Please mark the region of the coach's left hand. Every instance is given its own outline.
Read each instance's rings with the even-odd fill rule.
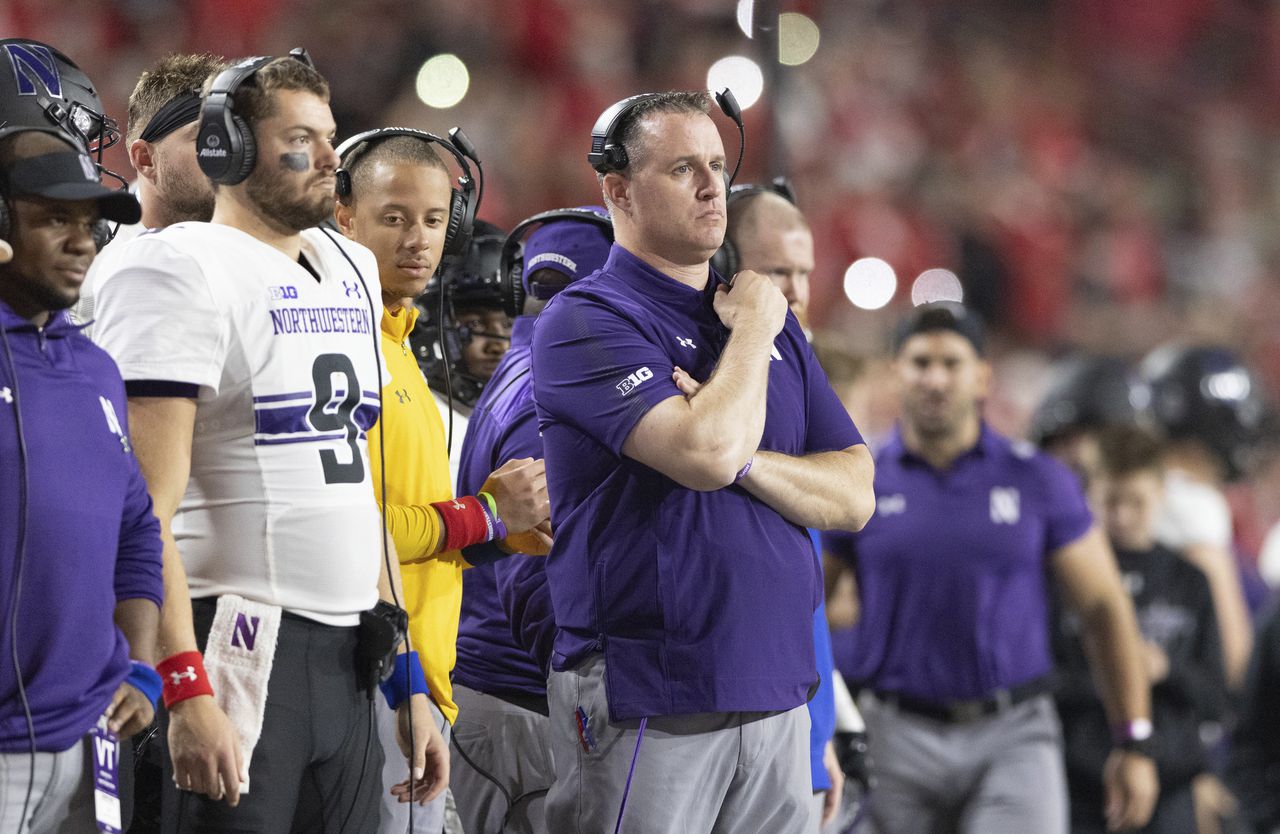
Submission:
[[[430,706],[428,695],[419,693],[414,695],[398,708],[398,742],[412,770],[412,782],[408,779],[392,787],[390,792],[402,803],[417,802],[424,805],[441,795],[448,785],[450,757]],[[413,749],[409,743],[411,722],[412,727]]]
[[[154,718],[155,713],[154,708],[145,694],[127,682],[122,682],[118,687],[105,713],[109,729],[121,739],[130,737],[150,724]]]
[[[1109,756],[1104,767],[1105,814],[1109,831],[1121,831],[1142,828],[1150,820],[1159,792],[1157,771],[1154,761],[1146,755],[1122,749],[1115,749]]]

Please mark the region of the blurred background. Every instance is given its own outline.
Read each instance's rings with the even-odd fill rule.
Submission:
[[[488,179],[482,216],[506,228],[538,210],[600,201],[594,176],[584,159],[594,118],[613,100],[646,90],[730,85],[745,108],[747,151],[739,183],[789,175],[814,228],[819,254],[810,310],[817,341],[838,358],[834,374],[858,422],[873,436],[892,422],[896,398],[882,360],[888,332],[910,303],[958,286],[994,329],[998,387],[988,407],[995,427],[1018,435],[1045,389],[1053,360],[1075,348],[1135,358],[1170,338],[1227,345],[1238,352],[1273,393],[1280,384],[1280,10],[1280,4],[1248,0],[793,0],[644,0],[604,3],[581,0],[190,0],[2,0],[0,31],[50,42],[74,59],[98,85],[109,113],[123,123],[127,96],[142,69],[168,51],[209,51],[233,57],[306,46],[331,84],[340,137],[395,123],[443,132],[460,124],[478,147]],[[1241,550],[1256,553],[1264,532],[1280,515],[1280,468],[1273,461],[1230,491]],[[108,166],[131,178],[123,148],[108,150]],[[731,122],[718,116],[731,161],[738,143]]]

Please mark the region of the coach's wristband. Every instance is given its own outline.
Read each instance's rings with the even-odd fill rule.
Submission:
[[[395,710],[413,694],[425,694],[429,693],[420,659],[416,651],[410,651],[396,655],[395,668],[390,677],[379,685],[390,709]]]
[[[202,656],[199,651],[189,651],[173,655],[161,661],[156,667],[163,683],[163,700],[166,708],[170,708],[174,705],[190,698],[202,695],[213,695],[213,691],[204,668]]]
[[[141,661],[132,660],[130,671],[124,680],[144,695],[155,710],[162,695],[162,680],[158,672],[151,666]]]
[[[489,492],[481,492],[476,495],[482,500],[482,506],[485,510],[491,525],[489,541],[506,539],[508,533],[507,528],[498,514],[496,501]]]
[[[750,471],[754,462],[754,456],[747,461],[747,462],[737,473],[733,482],[735,484],[739,483]]]

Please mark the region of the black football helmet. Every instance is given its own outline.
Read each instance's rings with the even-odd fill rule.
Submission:
[[[1078,431],[1093,431],[1109,426],[1133,423],[1147,399],[1145,387],[1128,361],[1116,357],[1087,355],[1082,354],[1061,360],[1051,371],[1053,382],[1033,415],[1028,433],[1029,439],[1041,446]]]
[[[70,59],[56,48],[31,39],[9,38],[0,40],[0,137],[20,130],[38,130],[68,136],[101,164],[102,152],[119,141],[120,133],[116,122],[105,115],[100,97],[88,76]]]
[[[410,342],[426,379],[432,388],[441,393],[452,392],[453,398],[469,407],[474,405],[483,389],[484,380],[467,373],[462,351],[474,336],[467,328],[459,326],[454,311],[458,308],[504,309],[502,286],[500,278],[501,253],[507,234],[491,222],[475,220],[472,237],[465,255],[444,257],[435,277],[430,281],[423,296],[416,300],[421,315],[410,337]]]
[[[1214,346],[1190,347],[1167,345],[1156,349],[1142,361],[1139,373],[1149,388],[1150,396],[1146,412],[1170,440],[1194,439],[1203,443],[1224,463],[1228,479],[1238,479],[1250,470],[1260,445],[1274,425],[1274,415],[1260,381],[1231,350]]]

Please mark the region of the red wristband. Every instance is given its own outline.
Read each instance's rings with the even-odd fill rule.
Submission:
[[[493,525],[479,499],[473,496],[463,496],[452,500],[434,503],[430,505],[439,512],[445,527],[444,551],[456,550],[472,545],[491,541],[494,536]]]
[[[163,700],[166,708],[190,698],[202,695],[213,695],[213,691],[204,668],[202,656],[199,651],[187,651],[170,656],[155,666],[163,681]]]

